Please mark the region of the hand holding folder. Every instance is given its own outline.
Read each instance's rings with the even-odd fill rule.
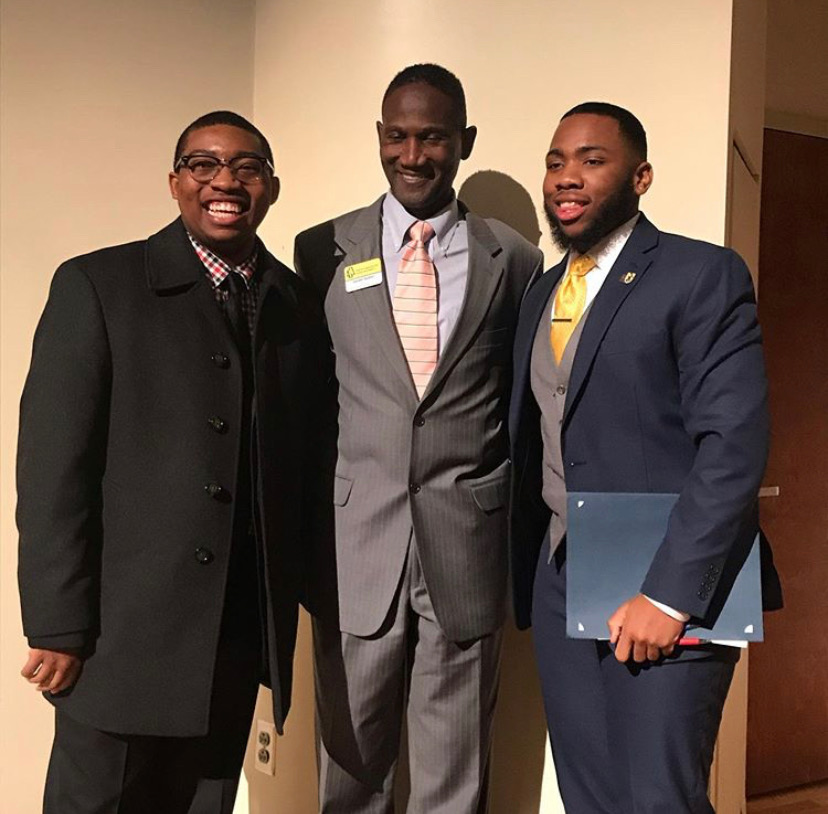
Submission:
[[[607,621],[628,602],[634,609],[633,624],[638,625],[637,617],[645,612],[640,604],[649,601],[638,593],[655,554],[664,537],[672,508],[678,496],[673,494],[570,493],[568,500],[567,536],[567,636],[574,638],[608,639]],[[708,642],[741,644],[745,641],[761,641],[763,635],[759,553],[758,538],[734,582],[715,623],[710,629],[689,623],[676,644],[690,645]],[[654,605],[653,612],[664,615]]]
[[[684,630],[684,623],[674,619],[654,605],[643,594],[638,594],[620,605],[608,620],[611,644],[615,645],[615,656],[618,661],[625,662],[632,657],[635,662],[654,661],[663,656],[671,655],[676,645],[681,643],[681,635]]]

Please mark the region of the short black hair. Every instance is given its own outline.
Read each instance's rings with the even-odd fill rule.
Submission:
[[[183,153],[187,139],[191,133],[197,130],[217,125],[226,125],[236,127],[253,134],[260,140],[265,157],[274,165],[273,153],[267,140],[260,130],[249,121],[235,112],[224,110],[219,110],[202,115],[187,126],[181,134],[176,144],[174,155],[173,168],[175,169],[179,159]]]
[[[392,80],[385,92],[382,101],[383,107],[389,95],[399,88],[409,84],[424,83],[442,92],[450,99],[457,118],[460,129],[466,129],[467,115],[465,94],[461,82],[452,72],[441,66],[430,63],[422,63],[409,66],[400,71]]]
[[[617,121],[621,134],[635,153],[636,159],[643,161],[647,159],[647,139],[645,131],[639,119],[629,111],[619,106],[609,103],[592,101],[579,104],[568,111],[561,117],[561,121],[576,114],[592,114],[610,117]]]

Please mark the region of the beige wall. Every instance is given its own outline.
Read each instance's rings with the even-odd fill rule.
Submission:
[[[517,180],[539,205],[544,155],[559,115],[571,106],[587,99],[610,100],[637,112],[648,130],[656,181],[644,204],[660,227],[719,242],[724,238],[727,161],[731,0],[704,0],[683,4],[646,0],[621,5],[613,0],[522,0],[505,4],[499,0],[423,0],[415,6],[402,0],[350,0],[345,4],[320,0],[261,0],[257,3],[255,116],[277,140],[284,208],[264,225],[264,233],[275,249],[289,258],[294,234],[305,226],[371,201],[384,190],[384,178],[378,162],[374,124],[379,115],[381,95],[396,70],[413,61],[438,61],[456,72],[466,87],[470,121],[480,127],[473,157],[461,167],[458,184],[478,170],[499,170]],[[419,27],[425,18],[441,21],[428,27],[427,43],[404,42],[401,33],[406,26]],[[541,246],[551,260],[552,252],[545,230]]]
[[[731,0],[699,0],[691,5],[642,0],[622,5],[612,0],[523,0],[509,4],[493,0],[421,1],[415,9],[399,0],[259,0],[120,3],[102,0],[2,0],[2,221],[0,264],[2,304],[2,570],[0,808],[16,812],[36,811],[51,731],[49,709],[15,676],[23,653],[14,577],[13,472],[17,401],[27,365],[31,336],[53,270],[60,259],[104,244],[138,238],[161,225],[176,212],[167,197],[165,176],[174,139],[185,122],[206,110],[226,105],[254,116],[273,141],[284,193],[261,231],[273,250],[289,261],[294,233],[303,227],[376,198],[385,187],[377,159],[374,126],[383,89],[396,70],[412,61],[437,60],[457,72],[467,88],[470,120],[481,129],[474,155],[462,168],[458,186],[480,171],[497,171],[511,178],[514,201],[528,194],[538,206],[544,154],[559,114],[580,100],[602,99],[628,106],[641,117],[649,134],[656,181],[644,204],[658,226],[720,243],[725,239],[728,169]],[[544,733],[527,636],[510,633],[496,743],[494,814],[534,814],[539,810],[544,762]],[[303,625],[297,668],[297,698],[286,738],[277,745],[277,778],[250,774],[251,800],[240,800],[238,811],[299,814],[313,811],[313,768],[307,628]],[[547,814],[560,810],[547,761],[542,810]],[[402,29],[421,27],[429,19],[427,47],[403,43]],[[505,179],[486,175],[494,184],[470,191],[481,206],[498,206],[491,193]],[[541,247],[554,260],[545,229]],[[121,170],[114,163],[128,153],[133,156]],[[529,210],[529,221],[544,222],[539,211]]]

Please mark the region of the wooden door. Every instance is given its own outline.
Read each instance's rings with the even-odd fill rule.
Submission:
[[[766,636],[764,644],[750,647],[747,786],[750,795],[828,779],[828,140],[766,129],[764,144],[759,273],[759,311],[763,329],[769,381],[772,424],[772,450],[764,484],[780,487],[779,497],[760,500],[761,522],[771,542],[783,584],[785,609],[765,616]]]

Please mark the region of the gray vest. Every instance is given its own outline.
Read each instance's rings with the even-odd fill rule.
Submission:
[[[570,338],[560,362],[556,361],[550,342],[551,314],[557,290],[557,285],[552,293],[539,325],[533,346],[530,371],[532,392],[540,410],[543,447],[542,466],[542,498],[552,512],[550,520],[550,557],[562,540],[566,532],[566,489],[561,442],[561,428],[567,391],[574,358],[589,308],[584,313]]]

